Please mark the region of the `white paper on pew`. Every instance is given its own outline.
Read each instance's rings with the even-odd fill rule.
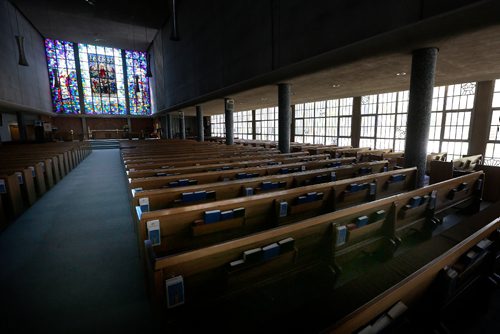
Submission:
[[[19,184],[21,185],[25,183],[24,182],[23,176],[21,172],[16,172],[15,175],[17,176]]]
[[[166,286],[167,308],[172,308],[184,304],[184,285],[182,276],[176,276],[165,281]]]
[[[0,180],[0,193],[3,194],[7,193],[6,184],[5,185],[5,180],[1,179]]]
[[[33,166],[29,166],[31,167],[27,167],[31,170],[32,174],[32,177],[35,178],[36,178],[35,169]]]
[[[386,314],[384,314],[371,326],[372,328],[373,333],[377,333],[379,332],[388,326],[391,322],[391,318]]]
[[[390,318],[395,319],[405,312],[408,308],[403,302],[400,301],[394,305],[387,313]]]
[[[132,194],[132,197],[136,197],[134,196],[139,192],[143,191],[143,188],[141,187],[137,188],[135,188],[131,190]]]
[[[148,212],[149,210],[149,198],[147,197],[142,197],[144,198],[139,198],[139,204],[142,212]]]
[[[136,215],[137,213],[138,220],[140,220],[142,216],[142,211],[140,207],[141,206],[137,206],[135,207],[136,211]]]
[[[157,246],[161,244],[160,223],[159,220],[153,220],[147,222],[148,239],[150,240],[153,246]]]
[[[369,325],[367,326],[357,333],[360,334],[375,334],[375,333],[371,325]]]

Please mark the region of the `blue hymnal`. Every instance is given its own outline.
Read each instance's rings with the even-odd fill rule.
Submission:
[[[264,181],[266,182],[262,182],[261,185],[262,190],[267,190],[272,189],[272,183],[269,181]]]
[[[5,185],[5,180],[0,180],[0,193],[7,193],[6,184]]]
[[[229,265],[230,269],[234,269],[244,264],[246,262],[242,259],[238,259],[240,260],[236,260],[229,263]]]
[[[370,174],[372,170],[370,167],[363,167],[359,169],[359,174],[361,175]]]
[[[220,214],[220,220],[226,220],[234,218],[234,215],[233,210],[229,210],[225,211],[222,211]]]
[[[247,174],[245,173],[237,173],[235,177],[237,179],[243,179],[247,178]]]
[[[278,242],[278,244],[280,248],[280,253],[285,253],[285,252],[293,250],[295,242],[295,241],[293,238],[289,237]]]
[[[198,191],[194,193],[195,200],[203,200],[207,199],[207,192],[205,191]]]
[[[35,168],[31,166],[28,168],[30,169],[32,173],[32,177],[35,178],[36,176],[35,172]]]
[[[348,187],[348,190],[351,192],[355,192],[359,190],[360,190],[359,187],[359,185],[354,183],[352,185],[351,183]]]
[[[182,193],[181,197],[183,202],[191,202],[196,200],[193,192],[184,192],[186,193]]]
[[[308,202],[315,201],[317,196],[317,192],[309,192],[311,193],[307,193],[307,200]]]
[[[250,196],[254,194],[254,189],[250,187],[246,187],[248,188],[245,188],[245,196]]]
[[[369,195],[376,195],[377,186],[376,183],[370,183],[369,186]]]
[[[243,254],[243,258],[245,262],[256,262],[262,259],[262,249],[260,248],[254,248],[256,249],[251,249],[244,252]]]
[[[287,168],[281,168],[280,170],[280,174],[287,174],[289,173],[289,169]]]
[[[189,184],[189,180],[187,179],[182,179],[178,180],[179,185],[181,186],[185,186]]]
[[[139,198],[139,204],[142,212],[148,212],[149,210],[149,198],[145,197],[141,197],[143,198]]]
[[[171,187],[177,187],[179,186],[179,182],[175,181],[171,181],[173,182],[169,182],[168,186]]]
[[[376,221],[380,220],[384,218],[385,218],[385,210],[380,210],[376,212],[373,215],[373,220]]]
[[[245,208],[235,208],[237,209],[232,209],[234,218],[243,218],[245,215]]]
[[[162,172],[158,172],[157,174],[156,172],[156,176],[166,176],[167,174]]]
[[[278,244],[277,243],[273,243],[262,248],[263,255],[263,259],[266,260],[268,260],[280,254],[280,248]]]
[[[303,204],[308,202],[308,200],[307,196],[300,196],[296,198],[296,204],[298,205]]]
[[[347,229],[345,225],[341,225],[343,226],[336,226],[337,234],[336,246],[339,246],[344,245],[347,239]]]
[[[404,181],[406,177],[406,175],[402,174],[395,174],[390,177],[390,181],[393,182],[397,182]]]
[[[419,196],[415,196],[410,199],[409,204],[412,208],[415,207],[419,206],[421,202],[421,197]]]
[[[358,228],[367,225],[369,220],[367,216],[361,216],[356,219],[356,224]]]
[[[168,308],[176,307],[176,306],[184,304],[184,285],[182,276],[178,276],[173,278],[172,278],[165,281],[166,285],[167,304]]]
[[[210,211],[205,211],[204,216],[204,220],[206,224],[218,222],[220,220],[221,212],[220,210],[212,210]]]
[[[279,203],[279,217],[286,217],[288,212],[288,203],[284,201]]]

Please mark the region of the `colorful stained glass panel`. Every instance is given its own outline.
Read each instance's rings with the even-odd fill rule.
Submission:
[[[146,76],[147,63],[145,52],[131,51],[125,51],[125,56],[127,71],[127,79],[130,114],[133,115],[151,115],[151,106],[149,80]]]
[[[78,91],[78,84],[76,70],[76,65],[74,55],[74,45],[70,42],[46,39],[45,45],[49,74],[49,78],[52,97],[53,107],[54,111],[58,113],[73,114],[80,114],[80,103]]]

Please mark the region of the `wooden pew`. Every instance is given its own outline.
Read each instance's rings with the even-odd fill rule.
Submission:
[[[348,248],[355,252],[362,248],[372,248],[384,239],[393,241],[402,230],[416,227],[416,223],[425,223],[427,212],[418,207],[409,209],[405,206],[415,197],[435,196],[435,201],[427,200],[423,205],[435,214],[467,201],[475,201],[480,198],[483,173],[478,172],[430,186],[341,210],[236,239],[215,244],[207,247],[162,257],[158,257],[150,242],[146,241],[146,250],[150,293],[154,302],[165,305],[165,279],[182,276],[185,291],[186,305],[199,303],[209,305],[218,298],[229,295],[234,295],[239,289],[246,289],[294,269],[307,268],[312,261],[321,261],[336,268]],[[235,263],[245,251],[270,245],[293,237],[293,247],[287,247],[286,251],[267,261],[260,260],[254,263]],[[339,247],[335,233],[337,226],[350,224],[362,215],[372,216],[376,214],[383,209],[386,213],[383,219],[375,219],[365,226],[361,227],[347,239],[345,246]],[[465,183],[470,186],[461,193],[455,190]],[[450,193],[456,194],[451,199]],[[213,288],[214,293],[209,292]]]
[[[169,166],[178,167],[200,164],[208,164],[241,161],[252,159],[256,159],[258,157],[264,158],[269,157],[274,157],[291,158],[289,157],[307,156],[308,152],[301,152],[282,154],[277,152],[260,151],[249,154],[224,155],[213,154],[216,152],[211,152],[187,156],[158,155],[149,158],[131,159],[123,159],[125,164],[135,163],[162,162],[169,161]]]
[[[334,333],[339,334],[356,332],[362,329],[374,320],[378,318],[398,303],[402,303],[411,309],[414,307],[421,307],[418,304],[426,294],[431,293],[430,289],[442,271],[447,268],[452,268],[454,264],[482,240],[489,238],[499,230],[500,226],[500,218],[497,217],[485,222],[484,226],[474,233],[459,242],[453,247],[440,256],[429,263],[373,299],[369,301],[338,321],[332,326],[325,331],[325,333]],[[421,318],[417,321],[425,321],[429,319]],[[432,308],[437,308],[435,304]],[[436,298],[432,299],[437,302]]]
[[[189,186],[148,190],[137,192],[132,188],[132,207],[139,206],[139,198],[148,198],[150,212],[175,206],[192,205],[201,202],[220,200],[252,195],[264,192],[278,191],[311,184],[330,182],[334,180],[342,180],[360,175],[360,170],[367,171],[363,174],[371,174],[385,171],[387,166],[387,161],[376,161],[351,165],[344,165],[328,168],[294,172],[283,174],[268,175],[260,177],[245,178],[206,184],[200,184]],[[183,193],[194,193],[199,191],[210,192],[210,199],[205,199],[182,201]],[[279,187],[271,189],[261,189],[263,182],[279,184]]]
[[[137,228],[140,244],[147,239],[147,231],[148,221],[159,220],[161,238],[161,244],[155,247],[155,252],[170,254],[184,250],[202,247],[235,237],[294,222],[323,213],[341,209],[415,188],[416,168],[410,168],[401,170],[368,175],[350,179],[307,186],[280,191],[207,203],[148,212],[142,212],[140,207],[136,208],[139,219],[139,224]],[[213,210],[228,211],[240,208],[244,209],[242,215],[236,218],[209,224],[203,220],[205,212]]]
[[[345,164],[353,163],[354,158],[340,158],[342,159],[322,160],[303,162],[299,162],[287,164],[276,164],[225,170],[177,175],[158,176],[154,177],[136,178],[129,177],[129,189],[141,188],[144,190],[168,187],[171,182],[175,182],[181,179],[193,180],[198,184],[203,184],[235,179],[238,173],[246,173],[257,174],[260,176],[275,174],[279,173],[284,167],[290,170],[299,169],[307,170],[325,168],[337,165],[338,163]],[[136,175],[129,171],[128,176]]]
[[[330,156],[326,154],[322,154],[322,155],[290,157],[273,156],[268,158],[264,157],[261,159],[245,159],[244,161],[240,161],[223,163],[217,163],[202,165],[190,165],[183,167],[182,166],[178,167],[168,168],[170,166],[168,160],[160,162],[145,163],[134,164],[136,163],[127,164],[126,167],[130,171],[160,169],[164,169],[172,173],[190,173],[204,171],[208,171],[220,168],[237,168],[243,166],[255,166],[270,163],[284,163],[282,164],[304,161],[308,161],[329,159]]]

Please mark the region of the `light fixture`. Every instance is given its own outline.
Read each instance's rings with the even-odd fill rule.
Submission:
[[[172,24],[171,31],[170,40],[175,41],[179,41],[179,36],[177,18],[177,7],[176,0],[172,0],[172,21],[171,19]]]
[[[331,87],[334,88],[338,88],[342,85],[338,84],[332,84]]]
[[[19,57],[18,64],[24,66],[29,66],[28,62],[27,61],[24,49],[24,37],[22,36],[15,36],[18,48],[19,53]]]
[[[24,47],[24,38],[21,34],[21,33],[18,20],[18,15],[17,10],[15,14],[16,16],[16,22],[18,34],[19,35],[15,36],[16,41],[18,48],[19,55],[18,64],[24,66],[29,66],[29,65],[26,58]]]
[[[406,76],[407,73],[405,72],[400,72],[396,73],[396,76]]]
[[[96,0],[84,0],[88,5],[95,6],[96,2]]]

